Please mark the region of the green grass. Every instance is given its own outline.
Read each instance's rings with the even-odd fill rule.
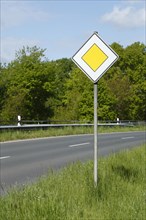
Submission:
[[[134,220],[144,220],[146,216],[145,197],[146,197],[145,178],[145,165],[146,161],[145,152],[145,146],[140,146],[142,147],[135,148],[129,151],[127,150],[99,160],[98,181],[98,186],[94,188],[93,177],[93,162],[89,161],[85,163],[78,162],[68,166],[62,170],[57,172],[49,172],[49,175],[40,179],[37,183],[27,186],[22,189],[11,192],[6,196],[0,197],[0,219],[3,220],[76,220]]]
[[[19,139],[36,138],[43,137],[58,136],[62,135],[81,134],[93,134],[93,126],[91,127],[74,127],[56,128],[50,128],[46,130],[42,130],[24,131],[5,131],[1,132],[0,138],[0,142]],[[98,127],[98,132],[103,133],[107,132],[111,132],[136,131],[140,131],[145,130],[145,126],[124,127],[117,126],[115,127],[105,127],[102,126]]]

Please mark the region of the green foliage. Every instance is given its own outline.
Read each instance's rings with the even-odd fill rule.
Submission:
[[[35,47],[24,47],[16,53],[16,59],[7,65],[0,65],[0,121],[12,121],[17,120],[17,115],[21,115],[22,119],[31,120],[46,120],[48,119],[65,121],[68,120],[93,121],[93,84],[85,75],[82,71],[78,69],[70,59],[65,58],[54,61],[49,61],[46,59],[44,54],[45,50]],[[119,59],[98,82],[98,116],[99,120],[116,120],[117,116],[121,120],[145,120],[146,110],[146,54],[145,45],[139,42],[135,42],[135,43],[124,48],[118,43],[114,43],[110,46],[119,54]]]
[[[44,56],[43,52],[45,51],[35,47],[33,48],[26,47],[19,51],[16,56],[16,60],[8,65],[3,71],[1,77],[3,77],[1,80],[1,85],[3,92],[2,96],[4,97],[2,104],[3,104],[1,114],[1,120],[15,120],[18,115],[22,115],[22,119],[45,119],[52,116],[54,112],[54,106],[57,102],[63,91],[62,89],[64,81],[60,78],[65,76],[62,75],[60,76],[59,72],[57,72],[57,66],[60,65],[62,69],[61,62],[65,65],[63,60],[57,63],[53,62],[46,62],[40,60]],[[69,64],[69,60],[65,60],[67,64],[67,61]],[[7,78],[5,80],[5,71]],[[64,72],[61,73],[65,75],[65,69]],[[58,93],[60,95],[57,97]]]
[[[92,120],[93,118],[93,86],[92,84],[87,78],[78,68],[74,68],[71,73],[70,77],[67,81],[65,87],[66,88],[63,101],[65,108],[64,108],[66,113],[66,115],[65,113],[67,119],[76,120]]]
[[[24,187],[19,190],[17,188],[9,193],[7,196],[2,196],[0,199],[0,205],[1,209],[0,216],[0,220],[33,220],[31,219],[40,220],[47,220],[51,219],[56,220],[62,219],[66,220],[87,219],[98,219],[107,220],[116,219],[127,220],[131,219],[136,220],[145,220],[145,165],[146,161],[145,154],[145,146],[139,147],[130,151],[124,151],[118,154],[114,154],[107,158],[103,158],[98,161],[98,183],[97,187],[94,187],[93,172],[93,161],[89,161],[85,163],[78,162],[68,166],[59,172],[50,171],[48,177],[43,177],[35,184]]]
[[[108,82],[103,78],[99,81],[98,86],[98,119],[101,120],[115,120],[117,116],[115,112],[115,108],[116,98],[113,92],[113,95],[111,91],[109,85],[108,87]]]
[[[43,107],[44,103],[44,99],[49,95],[43,89],[43,85],[47,78],[47,75],[45,71],[44,65],[41,61],[41,57],[43,56],[43,51],[35,47],[33,48],[27,48],[23,48],[19,53],[19,57],[14,61],[8,65],[6,69],[7,71],[8,78],[6,95],[6,99],[4,103],[2,111],[1,116],[3,120],[9,119],[10,120],[14,120],[19,114],[23,116],[23,118],[38,118],[39,112],[40,110],[44,114],[45,112]]]

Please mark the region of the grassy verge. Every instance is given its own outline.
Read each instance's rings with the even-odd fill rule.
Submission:
[[[93,127],[65,127],[63,128],[50,128],[46,130],[42,130],[24,131],[5,131],[1,132],[0,140],[1,142],[11,140],[21,139],[32,138],[46,137],[63,135],[78,134],[93,134]],[[145,130],[145,127],[143,126],[125,127],[119,127],[121,126],[113,127],[104,127],[100,126],[98,129],[98,132],[103,133],[107,132],[111,132],[134,131],[140,131]]]
[[[146,215],[145,200],[145,164],[146,160],[145,153],[145,146],[142,146],[129,151],[124,151],[99,160],[98,184],[97,188],[94,187],[93,180],[93,162],[82,163],[78,162],[67,167],[61,171],[56,173],[51,172],[48,176],[40,179],[40,181],[23,189],[11,192],[6,196],[0,198],[0,205],[1,209],[0,216],[1,220],[46,220],[81,220],[79,219],[88,220],[93,219],[100,220],[144,220]]]

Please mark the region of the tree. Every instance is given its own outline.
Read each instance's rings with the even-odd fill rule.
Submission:
[[[7,88],[6,97],[1,113],[1,118],[4,120],[15,120],[18,114],[22,115],[22,118],[27,119],[38,119],[47,117],[52,112],[48,112],[44,104],[50,94],[52,95],[54,93],[51,91],[47,91],[44,86],[46,82],[51,84],[53,72],[54,72],[53,68],[46,66],[46,63],[41,61],[41,58],[44,57],[44,51],[39,48],[35,47],[31,48],[27,47],[28,48],[24,48],[17,53],[16,54],[16,60],[10,63],[6,69],[7,75],[10,76],[9,80],[9,84]]]
[[[126,74],[129,78],[132,96],[130,98],[131,102],[129,106],[129,117],[134,120],[145,120],[146,116],[146,69],[146,46],[143,44],[139,42],[135,42],[135,43],[129,46],[125,49],[124,57],[125,61],[125,72]]]
[[[107,79],[106,81],[104,77],[103,77],[99,80],[98,85],[98,120],[106,120],[104,121],[111,120],[115,120],[117,117],[117,112],[115,110],[116,97],[113,94],[108,85]]]
[[[52,118],[53,116],[53,120],[60,120],[60,110],[64,105],[63,98],[64,100],[65,88],[66,81],[70,78],[70,74],[74,65],[72,61],[69,59],[65,58],[54,61],[49,62],[48,61],[46,65],[50,66],[51,65],[53,69],[53,76],[51,84],[53,93],[50,97],[49,95],[46,102],[45,101],[45,106],[51,108],[51,109],[53,113]],[[49,89],[50,91],[50,83],[49,85],[47,81],[45,84],[45,89],[47,90]],[[59,108],[59,113],[58,111]]]
[[[93,121],[93,84],[85,75],[82,71],[78,69],[70,59],[65,58],[54,61],[49,61],[46,59],[44,54],[45,50],[35,47],[30,48],[28,47],[24,47],[16,53],[16,59],[7,65],[0,66],[0,121],[16,120],[19,113],[22,117],[22,119],[39,120],[44,120],[48,119],[55,120],[70,120]],[[125,48],[118,43],[114,43],[110,46],[119,54],[119,59],[98,82],[98,116],[99,120],[114,120],[118,117],[122,120],[145,120],[146,112],[146,58],[146,46],[136,41],[135,43]]]
[[[70,73],[70,79],[69,77],[65,84],[65,92],[63,100],[63,106],[61,106],[57,109],[56,114],[57,116],[55,117],[63,119],[65,116],[66,120],[92,120],[93,118],[93,111],[92,113],[93,105],[93,91],[89,92],[91,90],[93,90],[91,84],[92,86],[92,84],[82,72],[76,67],[74,67]]]

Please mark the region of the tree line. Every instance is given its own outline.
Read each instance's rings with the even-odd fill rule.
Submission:
[[[15,59],[9,63],[0,65],[0,122],[6,122],[17,120],[17,115],[21,115],[22,119],[27,120],[57,120],[62,121],[68,120],[93,121],[93,98],[93,84],[82,71],[75,66],[71,59],[64,58],[50,61],[45,57],[45,50],[37,47],[38,46],[30,47],[27,46],[16,52]],[[120,118],[122,120],[145,120],[146,112],[146,46],[142,43],[136,42],[125,48],[117,43],[113,43],[111,46],[119,56],[119,60],[110,68],[98,82],[98,120],[116,120],[116,118]]]

